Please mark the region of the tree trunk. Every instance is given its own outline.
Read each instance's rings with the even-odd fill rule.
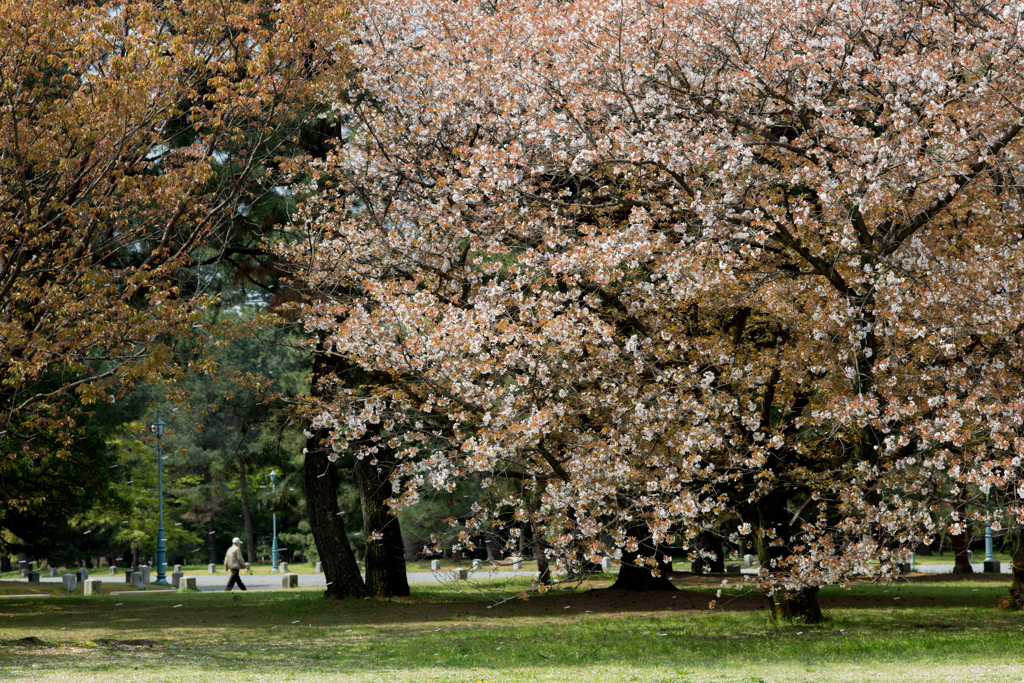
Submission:
[[[759,533],[754,536],[755,547],[761,567],[767,568],[771,572],[776,570],[773,561],[781,560],[790,554],[789,545],[792,534],[788,519],[789,515],[785,496],[781,494],[765,497],[757,506],[759,531],[769,532],[774,529],[774,536],[783,541],[780,545],[773,545],[771,539]],[[822,614],[816,597],[818,590],[815,586],[796,591],[779,591],[767,597],[774,620],[799,621],[806,623],[819,623],[822,619]]]
[[[203,470],[204,494],[206,505],[206,519],[207,539],[209,554],[209,563],[217,565],[220,564],[220,558],[217,557],[217,552],[213,512],[212,494],[210,488],[212,477],[208,463]],[[136,565],[139,560],[136,556]]]
[[[958,514],[958,518],[964,523],[964,530],[958,535],[952,537],[952,543],[954,551],[954,567],[952,573],[960,575],[974,573],[968,555],[970,536],[968,529],[966,516],[967,508],[966,502],[961,501],[957,503],[955,510]]]
[[[611,587],[612,589],[638,591],[649,591],[653,590],[672,591],[677,590],[667,576],[671,569],[671,564],[667,568],[659,556],[658,551],[649,537],[647,526],[636,526],[628,529],[628,535],[639,540],[637,549],[634,553],[623,550],[618,577]],[[659,576],[654,576],[650,567],[645,565],[637,565],[637,559],[643,556],[648,557],[652,556],[658,558]]]
[[[364,536],[366,540],[366,587],[369,594],[378,597],[391,597],[408,596],[410,592],[406,573],[405,552],[398,520],[391,512],[387,502],[392,491],[389,477],[392,464],[387,461],[385,457],[379,458],[376,465],[372,464],[369,457],[355,460],[354,470],[359,493],[364,523]],[[372,540],[378,534],[383,538]]]
[[[244,523],[244,528],[245,544],[247,552],[247,557],[250,564],[256,564],[255,545],[253,531],[252,518],[248,496],[246,470],[244,461],[240,458],[238,461],[240,492],[240,499]]]
[[[337,468],[329,459],[330,447],[323,444],[329,433],[324,429],[315,429],[307,425],[306,453],[304,460],[304,484],[310,525],[327,583],[325,597],[338,598],[366,596],[366,589],[339,514],[337,498],[338,481]],[[311,381],[311,394],[313,398],[328,398],[334,389],[325,383],[325,379],[335,374],[339,360],[326,354],[322,338],[317,347]]]
[[[541,585],[551,585],[552,581],[549,563],[545,551],[545,545],[539,534],[534,533],[533,554],[538,566],[538,583]]]
[[[485,536],[485,544],[489,563],[490,562],[496,562],[501,560],[502,551],[501,550],[502,546],[495,534],[491,533],[487,533]]]
[[[692,564],[692,570],[694,574],[701,575],[708,572],[713,573],[725,573],[724,548],[722,540],[718,535],[708,531],[703,531],[697,537],[694,544],[696,549],[715,553],[715,559],[697,557]]]
[[[1013,609],[1024,609],[1024,529],[1018,529],[1015,534],[1011,552],[1011,560],[1012,582],[1009,597],[1009,607]]]
[[[816,595],[818,591],[818,587],[809,587],[799,591],[780,591],[769,597],[773,614],[776,620],[784,620],[789,622],[798,621],[805,623],[819,623],[822,619],[822,613]]]

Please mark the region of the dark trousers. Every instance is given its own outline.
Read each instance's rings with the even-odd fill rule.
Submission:
[[[231,591],[236,584],[243,591],[247,590],[240,577],[238,569],[232,569],[230,578],[225,589],[227,591]]]

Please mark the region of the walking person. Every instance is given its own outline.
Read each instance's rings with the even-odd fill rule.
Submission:
[[[227,551],[224,562],[225,570],[231,572],[225,591],[232,591],[233,587],[237,584],[242,591],[247,590],[239,575],[240,570],[245,569],[246,565],[240,547],[242,543],[241,539],[235,537],[232,542],[232,546]]]

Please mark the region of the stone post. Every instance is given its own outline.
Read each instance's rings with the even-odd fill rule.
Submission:
[[[322,573],[322,562],[316,562],[315,567],[315,573]]]
[[[454,570],[454,576],[455,580],[467,580],[469,577],[469,570],[464,568],[458,568]]]
[[[431,570],[435,572],[440,571],[441,567],[441,563],[440,560],[432,560],[431,563]]]
[[[521,558],[514,558],[512,566],[513,571],[518,571],[522,570],[523,563]]]
[[[102,595],[102,581],[98,579],[89,579],[83,582],[83,595]]]
[[[144,589],[145,587],[144,578],[142,572],[132,572],[131,577],[131,584],[134,588],[139,589]]]
[[[50,577],[55,577],[56,575],[56,569],[52,567],[49,570],[50,573],[49,574]]]
[[[62,585],[65,590],[69,592],[73,592],[77,588],[77,584],[78,580],[76,574],[63,574],[62,577]]]
[[[282,584],[282,589],[298,588],[298,575],[293,573],[286,573],[281,576]]]
[[[174,565],[174,572],[176,572],[181,573],[182,569],[182,565],[178,564]]]
[[[286,562],[279,562],[279,569],[282,574],[284,574],[288,573],[288,563]]]
[[[147,565],[141,565],[139,568],[139,572],[142,577],[143,584],[148,584],[150,581],[150,567]]]
[[[82,567],[77,570],[76,574],[79,581],[83,582],[89,578],[88,568]]]
[[[29,571],[27,577],[29,583],[40,583],[40,576],[39,572],[33,571]]]
[[[479,570],[482,566],[482,560],[478,559],[474,559],[472,562],[472,566],[473,570]]]
[[[176,588],[180,588],[181,583],[181,579],[183,575],[180,571],[176,571],[171,574],[171,580],[170,582],[172,586]]]
[[[109,568],[109,574],[114,577],[117,573],[118,569],[116,565],[111,565]]]
[[[197,581],[196,577],[181,577],[181,585],[179,586],[179,590],[197,590]]]
[[[215,574],[216,572],[216,565],[212,563],[208,565],[208,573],[211,574]]]
[[[753,554],[745,554],[743,557],[743,568],[753,568]]]
[[[606,572],[611,570],[613,565],[613,558],[607,556],[603,556],[601,561],[602,571],[606,571]]]

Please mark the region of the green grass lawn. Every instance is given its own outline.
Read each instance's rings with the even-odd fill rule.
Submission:
[[[409,599],[328,601],[317,591],[134,595],[0,599],[0,672],[5,680],[223,681],[228,680],[307,681],[441,681],[457,683],[512,681],[829,681],[1024,681],[1024,614],[993,608],[1009,583],[988,581],[919,583],[825,589],[821,594],[828,621],[816,626],[772,624],[759,596],[726,596],[715,610],[698,609],[715,595],[712,581],[675,594],[616,595],[590,589],[608,584],[592,580],[573,592],[552,591],[545,595],[498,604],[440,586],[416,587]],[[34,636],[46,645],[12,642]]]

